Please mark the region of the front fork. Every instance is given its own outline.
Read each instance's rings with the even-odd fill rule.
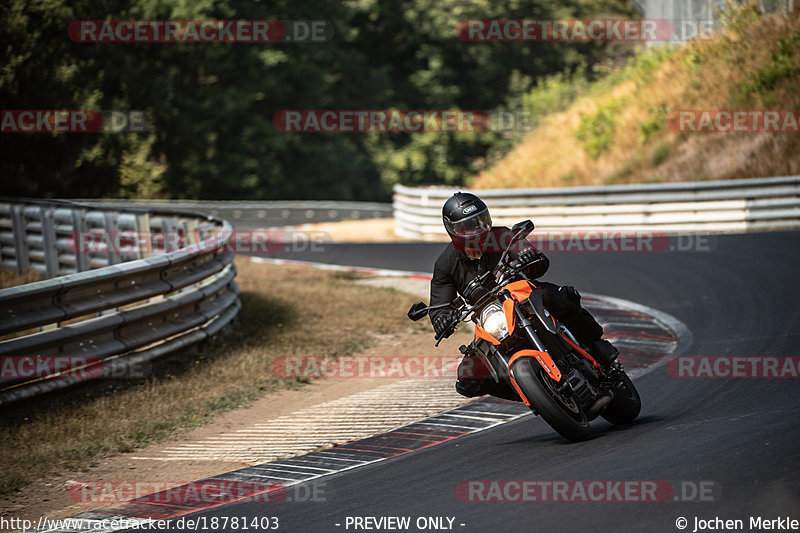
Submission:
[[[504,290],[499,293],[499,297],[503,305],[506,300],[511,300],[514,305],[514,311],[516,323],[516,327],[522,328],[527,339],[536,350],[542,352],[547,352],[547,349],[537,335],[532,323],[527,317],[518,304],[507,290]]]
[[[536,333],[531,322],[520,308],[517,302],[513,299],[508,291],[505,290],[500,292],[499,296],[502,303],[510,299],[513,303],[515,324],[514,329],[520,328],[524,331],[526,338],[537,352],[545,353],[550,361],[546,363],[539,361],[548,371],[547,366],[556,367],[555,363],[550,356],[546,348]],[[494,366],[487,355],[472,346],[461,346],[461,352],[465,355],[481,357],[490,369],[491,375],[495,382],[499,383],[501,379]],[[511,369],[511,365],[514,354],[509,355],[498,349],[491,347],[490,349],[494,355],[510,373],[513,380],[513,372]],[[513,329],[509,323],[509,330]]]

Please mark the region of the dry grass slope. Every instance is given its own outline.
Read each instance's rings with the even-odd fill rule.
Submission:
[[[645,51],[637,59],[637,64],[612,75],[618,80],[609,88],[607,80],[597,83],[565,110],[540,117],[539,126],[494,166],[474,178],[471,187],[478,188],[556,187],[624,183],[666,182],[790,175],[800,173],[800,133],[689,133],[672,131],[666,124],[669,112],[681,110],[798,110],[800,105],[800,12],[788,20],[775,16],[761,16],[750,9],[743,9],[734,18],[728,30],[710,40],[697,41],[678,48]]]

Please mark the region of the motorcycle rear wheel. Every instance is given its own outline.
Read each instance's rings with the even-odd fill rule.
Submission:
[[[546,375],[540,366],[528,358],[522,358],[513,365],[513,374],[518,385],[531,404],[531,409],[536,413],[540,414],[547,423],[560,434],[569,440],[575,442],[585,440],[589,433],[589,421],[583,409],[573,401],[564,397],[556,391],[554,383],[550,377]]]
[[[621,384],[614,389],[614,397],[612,401],[604,411],[601,416],[608,421],[616,425],[626,424],[635,420],[639,415],[641,408],[641,399],[635,386],[626,373]]]

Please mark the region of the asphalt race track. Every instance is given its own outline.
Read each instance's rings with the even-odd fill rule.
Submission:
[[[636,380],[643,399],[642,415],[634,425],[615,428],[603,421],[594,421],[590,440],[572,445],[553,432],[542,420],[528,416],[499,427],[379,463],[317,480],[324,490],[321,501],[234,504],[198,513],[192,516],[278,516],[281,532],[398,531],[347,527],[346,517],[411,516],[411,531],[418,531],[414,523],[418,517],[454,517],[453,531],[679,531],[675,520],[685,517],[692,532],[695,519],[741,519],[747,532],[750,517],[800,519],[800,379],[677,379],[662,366]],[[544,279],[590,292],[632,300],[670,314],[688,326],[693,338],[680,352],[693,356],[800,356],[800,318],[798,278],[800,259],[800,231],[710,237],[688,252],[614,253],[551,253],[551,271]],[[655,502],[473,502],[460,500],[455,489],[463,480],[666,480],[676,489],[673,499]],[[347,245],[329,244],[321,251],[282,256],[289,259],[429,272],[442,244]]]

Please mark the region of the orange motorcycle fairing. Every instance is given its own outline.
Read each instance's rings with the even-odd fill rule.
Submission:
[[[516,318],[514,304],[514,300],[506,299],[503,303],[503,308],[506,320],[506,323],[509,335],[513,334],[515,328],[516,322]]]
[[[490,334],[479,325],[481,324],[475,324],[475,343],[479,339],[483,339],[489,342],[494,346],[498,346],[502,343],[496,339]]]
[[[531,403],[519,387],[514,379],[514,375],[511,371],[511,367],[517,359],[525,357],[531,357],[537,360],[553,381],[561,381],[561,372],[556,365],[549,353],[536,350],[521,350],[511,356],[508,362],[508,375],[511,379],[511,383],[519,396],[526,405],[530,407]]]
[[[503,288],[509,291],[512,297],[517,301],[521,303],[522,302],[531,296],[532,290],[537,286],[525,280],[521,280],[507,284]]]

